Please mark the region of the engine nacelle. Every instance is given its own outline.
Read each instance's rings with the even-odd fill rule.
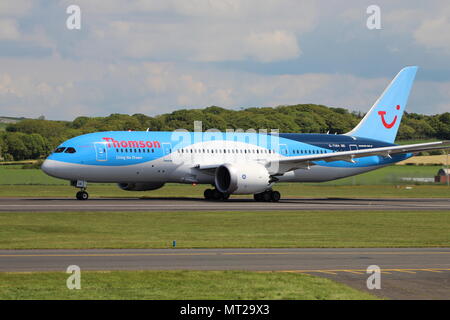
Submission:
[[[253,163],[255,164],[225,164],[218,167],[215,173],[215,184],[217,189],[221,192],[231,194],[254,194],[262,192],[268,189],[271,185],[269,172],[264,165]]]
[[[164,186],[165,182],[149,182],[145,183],[118,183],[119,188],[123,190],[130,191],[142,191],[155,190],[160,188]]]

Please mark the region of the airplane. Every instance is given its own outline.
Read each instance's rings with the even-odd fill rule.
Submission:
[[[89,133],[68,140],[59,145],[43,163],[42,169],[47,175],[71,181],[71,185],[80,189],[76,194],[78,200],[88,200],[87,182],[117,183],[119,188],[129,191],[143,191],[159,189],[167,183],[205,184],[213,186],[203,191],[206,200],[225,200],[235,194],[253,194],[256,201],[277,202],[281,197],[280,193],[271,188],[279,182],[320,182],[338,179],[363,173],[397,163],[411,157],[418,152],[450,148],[450,141],[443,141],[405,145],[398,145],[394,143],[417,70],[416,66],[402,68],[361,121],[353,130],[344,134],[315,134],[264,132],[219,132],[213,129],[202,132],[188,132],[182,129],[171,132],[141,131],[116,131]]]

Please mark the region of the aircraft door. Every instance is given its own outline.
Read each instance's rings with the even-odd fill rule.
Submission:
[[[164,161],[169,162],[173,161],[172,160],[170,156],[168,157],[166,157],[172,153],[172,150],[171,143],[163,143],[162,145],[163,151]]]
[[[281,144],[279,145],[280,149],[280,154],[284,156],[287,156],[288,154],[288,148],[286,144]]]
[[[97,142],[95,143],[96,159],[98,161],[107,161],[107,148],[105,143],[101,142]]]

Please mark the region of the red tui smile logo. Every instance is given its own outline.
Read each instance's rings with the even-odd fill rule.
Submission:
[[[379,111],[378,114],[380,115],[382,123],[383,123],[384,127],[388,129],[392,128],[395,124],[397,120],[397,115],[396,115],[391,123],[387,123],[385,118],[386,112],[387,111]],[[396,108],[398,110],[400,109],[400,105],[397,105]]]

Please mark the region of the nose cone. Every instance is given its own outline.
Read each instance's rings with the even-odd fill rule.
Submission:
[[[46,174],[51,176],[56,177],[56,167],[55,162],[54,160],[46,159],[41,166],[41,168]]]
[[[51,165],[48,159],[47,159],[42,163],[41,168],[46,174],[49,174],[49,172]]]

